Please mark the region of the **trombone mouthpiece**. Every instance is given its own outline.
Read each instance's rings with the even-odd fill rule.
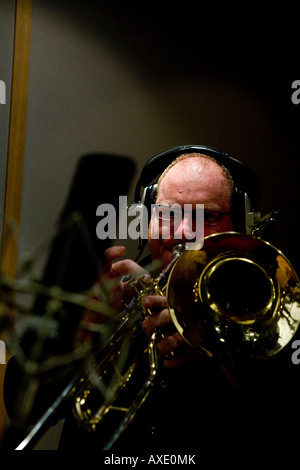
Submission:
[[[173,247],[172,252],[173,256],[179,255],[183,253],[185,250],[185,244],[179,244]]]

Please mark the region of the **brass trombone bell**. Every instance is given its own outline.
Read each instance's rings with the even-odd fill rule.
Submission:
[[[268,358],[277,353],[288,344],[296,332],[300,321],[300,290],[298,277],[287,258],[276,248],[267,242],[247,235],[230,232],[208,236],[204,240],[204,244],[202,250],[186,250],[177,261],[169,276],[167,287],[167,301],[172,320],[180,334],[188,344],[211,357],[235,363],[241,363]]]

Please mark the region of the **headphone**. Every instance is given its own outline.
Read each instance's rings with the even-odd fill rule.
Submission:
[[[233,230],[237,232],[250,234],[254,225],[258,223],[260,219],[260,213],[256,211],[261,195],[261,187],[260,182],[255,173],[245,164],[229,154],[211,147],[200,145],[185,145],[172,148],[156,155],[150,158],[142,169],[141,174],[136,186],[134,199],[141,207],[141,209],[146,208],[148,212],[149,222],[151,215],[151,204],[154,204],[156,199],[157,181],[162,172],[181,154],[196,153],[200,153],[213,158],[230,172],[234,183],[231,212],[233,225]],[[140,242],[140,248],[142,247]]]

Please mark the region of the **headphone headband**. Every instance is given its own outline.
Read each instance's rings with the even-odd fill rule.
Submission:
[[[172,148],[171,149],[160,153],[150,158],[145,165],[142,171],[135,190],[135,202],[141,202],[141,188],[146,187],[166,169],[176,158],[182,154],[191,153],[203,153],[213,158],[229,170],[234,181],[235,186],[247,193],[253,207],[256,207],[261,197],[261,186],[259,180],[254,172],[246,165],[229,154],[211,147],[200,145],[185,145]]]

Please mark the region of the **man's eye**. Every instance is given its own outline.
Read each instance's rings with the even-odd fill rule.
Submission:
[[[218,213],[210,211],[204,211],[204,217],[205,221],[212,223],[217,223],[220,219],[220,217]]]
[[[214,214],[210,213],[205,213],[205,218],[209,220],[217,220],[218,217]]]

